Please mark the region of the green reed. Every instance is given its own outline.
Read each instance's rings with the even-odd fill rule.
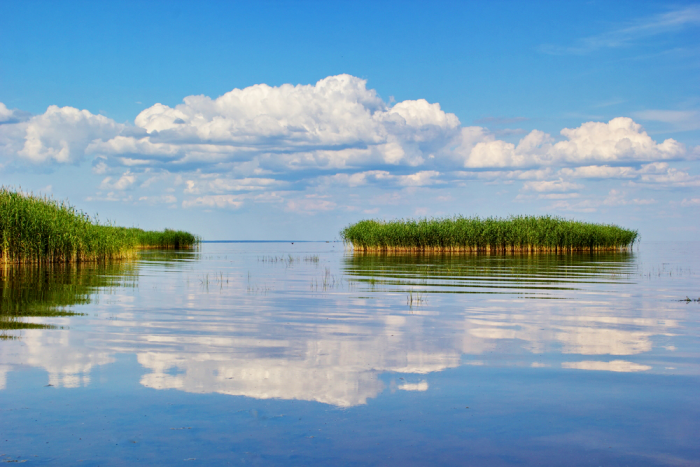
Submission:
[[[181,231],[166,230],[162,232],[145,231],[137,228],[126,228],[103,224],[64,201],[58,201],[46,196],[39,196],[15,191],[2,187],[0,191],[0,249],[1,261],[5,263],[70,262],[101,261],[126,258],[133,255],[138,248],[188,248],[197,244],[200,240],[197,236]]]
[[[340,232],[341,238],[359,251],[460,251],[489,252],[556,252],[614,250],[629,248],[638,238],[638,232],[613,225],[588,223],[551,216],[511,216],[507,218],[490,217],[486,218],[457,216],[449,218],[402,219],[393,221],[364,220],[348,226]]]

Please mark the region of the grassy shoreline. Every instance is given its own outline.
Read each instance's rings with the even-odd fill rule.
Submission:
[[[487,218],[455,216],[451,218],[428,218],[389,221],[365,220],[349,225],[339,233],[346,244],[351,244],[356,251],[371,252],[474,252],[510,253],[612,251],[629,249],[639,237],[638,232],[609,224],[593,224],[550,216],[513,216],[506,218]]]
[[[97,262],[130,258],[139,248],[192,248],[202,240],[198,237],[187,232],[170,230],[158,231],[146,231],[136,228],[127,228],[101,224],[86,214],[64,201],[60,202],[45,196],[36,196],[7,189],[3,187],[0,192],[0,263],[42,263]]]

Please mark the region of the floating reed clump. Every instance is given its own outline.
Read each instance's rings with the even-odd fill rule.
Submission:
[[[0,191],[0,261],[4,263],[29,263],[88,262],[122,259],[133,256],[138,248],[189,248],[200,242],[199,237],[186,232],[167,230],[160,232],[146,231],[136,228],[126,228],[101,224],[83,212],[78,210],[64,201],[60,202],[45,196],[36,196],[15,191],[2,187]]]
[[[387,221],[375,220],[364,220],[348,226],[340,232],[342,239],[359,251],[385,251],[498,252],[562,252],[585,251],[610,251],[630,248],[638,237],[638,231],[625,229],[615,225],[586,223],[553,216],[511,216],[507,218],[487,218],[455,216],[451,218],[430,218]]]

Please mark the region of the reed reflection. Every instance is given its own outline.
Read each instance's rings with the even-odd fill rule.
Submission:
[[[463,338],[461,348],[462,354],[534,355],[548,354],[553,363],[532,362],[533,367],[557,365],[562,368],[616,371],[647,371],[653,367],[620,360],[609,360],[613,356],[633,356],[653,351],[653,339],[658,336],[674,337],[680,325],[666,306],[648,303],[630,294],[640,276],[632,252],[610,252],[562,255],[548,254],[388,254],[356,252],[346,256],[344,266],[346,275],[367,291],[382,292],[407,292],[432,297],[445,294],[477,294],[487,297],[476,301],[468,299],[441,300],[445,304],[460,302],[467,304],[456,313],[442,309],[442,320],[454,320],[453,326],[461,328]],[[608,361],[559,362],[574,355],[607,357]],[[523,298],[548,299],[544,300],[523,300]],[[667,346],[666,351],[676,350]]]
[[[15,364],[46,368],[50,384],[71,387],[89,384],[93,367],[110,363],[118,353],[135,355],[139,365],[133,369],[134,378],[146,387],[200,393],[218,393],[251,397],[308,400],[345,407],[366,403],[384,390],[384,373],[403,376],[392,388],[408,391],[428,391],[431,373],[466,364],[502,365],[509,359],[528,366],[591,371],[655,371],[653,359],[676,348],[654,344],[661,337],[671,338],[679,332],[684,312],[645,301],[632,293],[636,283],[634,257],[631,253],[570,255],[386,255],[370,254],[321,257],[317,261],[267,262],[243,251],[234,260],[193,252],[143,252],[137,263],[89,268],[15,272],[4,281],[3,296],[8,310],[47,310],[54,315],[26,314],[34,319],[51,316],[51,321],[35,321],[66,329],[24,329],[21,345],[0,348],[0,382]],[[407,306],[406,295],[412,291],[426,294],[428,299]],[[336,278],[333,287],[312,287],[329,274]],[[223,278],[204,287],[201,277]],[[70,313],[94,312],[89,316],[71,317]],[[80,329],[68,328],[71,323],[82,323]]]
[[[19,330],[53,328],[54,326],[32,318],[54,318],[78,315],[82,313],[74,311],[76,306],[88,304],[98,290],[122,287],[133,287],[137,279],[134,262],[120,262],[111,264],[71,263],[67,264],[23,265],[4,264],[0,269],[0,338],[9,339],[21,337]]]
[[[7,340],[22,340],[21,347],[0,346],[0,379],[0,390],[6,386],[6,374],[15,366],[27,366],[45,368],[49,375],[48,384],[54,386],[73,387],[86,386],[90,380],[90,372],[93,367],[111,362],[110,352],[105,350],[94,352],[84,347],[80,336],[71,335],[69,327],[69,317],[82,318],[84,307],[95,301],[98,294],[137,286],[137,268],[135,262],[118,262],[105,264],[46,264],[4,265],[0,271],[0,338]]]
[[[390,290],[394,287],[416,286],[427,293],[433,291],[440,293],[520,293],[548,298],[558,290],[577,290],[581,284],[606,284],[629,283],[634,271],[634,254],[628,251],[562,254],[488,254],[466,253],[380,253],[354,252],[346,256],[344,263],[344,273],[357,282],[374,286],[379,285]]]

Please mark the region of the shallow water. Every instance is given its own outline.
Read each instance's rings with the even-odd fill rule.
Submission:
[[[370,465],[700,465],[700,302],[678,300],[700,297],[700,243],[644,243],[631,253],[564,255],[353,255],[337,243],[293,243],[208,243],[196,252],[143,251],[136,261],[100,267],[7,268],[2,271],[0,311],[0,461],[24,461],[33,464],[119,465],[123,464]]]

